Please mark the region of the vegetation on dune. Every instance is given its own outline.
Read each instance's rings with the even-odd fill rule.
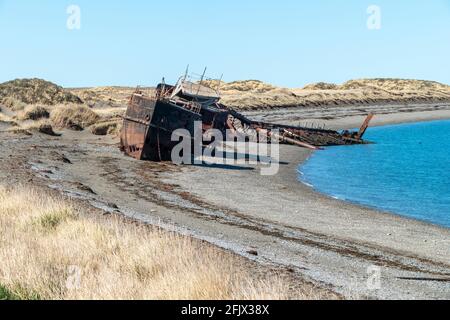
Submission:
[[[8,105],[4,103],[12,104],[10,101],[17,101],[26,104],[35,104],[52,105],[68,103],[79,104],[84,103],[79,97],[57,85],[47,81],[39,79],[17,79],[15,80],[6,82],[0,84],[0,98],[7,107]]]
[[[50,119],[52,124],[57,128],[65,128],[78,131],[81,131],[100,120],[100,116],[88,107],[81,105],[62,105],[54,108],[51,112]]]
[[[34,132],[36,132],[44,134],[51,136],[59,136],[61,135],[55,132],[54,131],[52,125],[50,124],[48,120],[38,120],[40,121],[35,121],[23,123],[15,123],[12,127],[7,130],[10,132],[16,133],[18,134],[33,135]]]
[[[450,91],[450,86],[440,83],[433,81],[418,80],[402,79],[380,78],[376,78],[372,79],[351,80],[345,83],[341,86],[338,87],[341,89],[358,89],[367,87],[370,88],[376,88],[381,90],[392,91],[415,91],[418,93],[429,90],[435,91],[437,92],[441,90]]]
[[[240,258],[202,242],[175,234],[128,222],[118,217],[97,215],[90,211],[95,209],[84,207],[65,198],[33,188],[19,186],[8,188],[0,187],[0,299],[243,299],[330,298],[326,292],[316,291],[310,286],[304,293],[300,288],[293,291],[289,287],[289,282],[279,275],[258,273],[243,266]]]
[[[258,80],[248,80],[244,81],[238,81],[227,83],[222,85],[220,90],[225,92],[230,91],[246,92],[251,91],[258,93],[262,93],[271,91],[275,89],[276,89],[276,87]]]
[[[0,122],[2,122],[15,126],[17,126],[17,123],[10,117],[1,113],[0,114]]]
[[[103,108],[98,108],[94,109],[97,114],[101,116],[103,120],[121,119],[125,114],[127,106],[121,106],[123,107]]]
[[[26,103],[11,97],[6,97],[2,99],[1,100],[1,104],[6,107],[12,110],[13,111],[18,111],[22,110],[26,107]]]
[[[340,85],[321,82],[305,86],[304,88],[292,89],[277,87],[257,80],[237,81],[228,83],[220,82],[221,103],[237,110],[248,110],[299,107],[316,107],[358,105],[368,105],[392,103],[404,104],[415,103],[437,103],[450,101],[450,86],[432,81],[411,80],[403,79],[362,79],[352,80]],[[8,117],[12,120],[23,121],[46,119],[50,113],[51,125],[59,129],[83,130],[89,127],[91,132],[96,135],[116,135],[121,129],[121,117],[124,113],[130,96],[136,89],[129,87],[109,87],[64,89],[46,81],[35,79],[22,79],[0,84],[0,104],[17,115]],[[203,84],[217,90],[220,81],[212,80],[204,80]],[[154,94],[154,88],[142,88],[149,95]],[[87,104],[81,104],[80,96]],[[30,100],[34,105],[30,106]]]
[[[431,81],[396,79],[363,79],[361,80],[352,80],[340,85],[325,83],[319,83],[308,85],[301,89],[295,89],[279,88],[253,80],[247,81],[240,81],[221,85],[222,102],[230,107],[242,110],[273,108],[325,106],[388,103],[412,103],[450,101],[450,86]]]
[[[204,80],[202,84],[215,89],[220,88],[220,92],[222,96],[222,103],[238,110],[268,109],[273,108],[304,107],[347,105],[361,105],[383,103],[412,103],[450,101],[450,86],[431,81],[395,79],[362,79],[360,80],[352,80],[340,85],[322,82],[308,85],[301,89],[280,88],[257,80],[237,81],[228,83],[221,81],[219,86],[219,80]],[[118,106],[125,106],[135,88],[109,87],[102,88],[76,89],[71,90],[78,95],[84,97],[94,105],[103,106],[97,109],[102,111],[104,106],[114,109],[119,110]]]
[[[45,107],[38,105],[30,105],[25,108],[22,112],[19,117],[22,120],[33,120],[48,119],[50,116],[50,112]]]
[[[398,91],[414,91],[418,94],[425,91],[432,91],[436,92],[445,91],[450,91],[450,86],[433,81],[417,80],[402,79],[380,78],[376,78],[372,79],[368,79],[350,80],[341,85],[339,85],[321,82],[308,85],[302,89],[306,90],[376,90],[394,93]]]
[[[338,89],[338,85],[330,83],[320,82],[312,84],[310,84],[305,86],[303,89],[308,90],[334,90]]]
[[[122,121],[119,119],[115,119],[117,120],[112,120],[101,122],[95,124],[90,127],[91,132],[95,135],[103,136],[106,135],[116,135],[119,133],[121,126]]]
[[[53,129],[53,128],[50,123],[43,123],[39,125],[38,129],[37,129],[39,133],[45,134],[51,136],[59,136],[62,134],[56,133]]]
[[[136,89],[131,87],[98,87],[94,88],[84,88],[70,89],[69,91],[80,97],[88,106],[99,109],[110,108],[116,108],[125,107],[128,102],[130,97]],[[140,88],[150,95],[154,94],[154,88]]]

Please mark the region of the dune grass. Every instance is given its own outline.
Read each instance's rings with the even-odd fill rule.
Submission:
[[[12,122],[13,120],[12,118],[0,112],[0,121],[5,122]]]
[[[18,133],[22,133],[30,135],[34,132],[39,132],[54,136],[58,135],[53,130],[53,128],[62,129],[69,129],[77,131],[81,131],[87,128],[95,135],[117,135],[120,131],[122,124],[122,116],[125,109],[121,108],[98,109],[94,110],[84,105],[72,105],[63,104],[55,106],[27,105],[20,109],[10,112],[13,116],[8,116],[0,112],[0,121],[9,123],[15,126],[8,131]]]
[[[18,134],[32,135],[37,132],[45,134],[51,136],[60,136],[60,134],[54,132],[52,125],[48,119],[40,119],[42,120],[30,121],[26,122],[16,123],[10,128],[6,131],[12,132]]]
[[[52,109],[50,117],[52,124],[57,128],[66,128],[79,131],[84,129],[89,126],[97,122],[100,118],[100,116],[88,107],[81,105],[61,105]]]
[[[126,107],[116,107],[114,108],[96,108],[94,109],[96,113],[102,117],[104,119],[109,119],[120,118],[124,115],[126,111]]]
[[[66,198],[33,188],[19,186],[8,188],[0,187],[0,299],[202,299],[282,299],[293,298],[316,299],[328,297],[309,288],[304,292],[296,292],[294,298],[288,283],[283,277],[272,274],[263,276],[243,265],[242,258],[191,238],[128,222],[117,216],[104,216],[95,214]]]
[[[24,103],[25,104],[34,104],[53,105],[63,103],[70,103],[81,104],[83,100],[59,86],[53,83],[40,79],[16,79],[11,81],[0,83],[0,98],[15,99]]]
[[[125,106],[120,108],[114,107],[116,108],[97,108],[93,110],[101,117],[95,124],[93,124],[90,128],[91,133],[95,135],[118,135],[122,127],[123,122],[122,118],[126,110]]]
[[[19,119],[22,120],[35,120],[48,119],[50,116],[48,109],[42,106],[38,105],[28,105],[19,115]]]
[[[117,119],[115,120],[111,120],[107,121],[99,122],[91,126],[90,129],[91,133],[95,135],[101,135],[99,136],[110,135],[117,135],[120,131],[122,123],[122,119]]]
[[[23,110],[26,106],[27,105],[23,102],[17,99],[11,97],[7,97],[2,99],[1,104],[10,109],[13,111],[19,111]]]

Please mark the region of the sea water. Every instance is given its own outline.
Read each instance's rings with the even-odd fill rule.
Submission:
[[[323,151],[315,152],[306,163],[299,168],[299,176],[300,180],[320,192],[339,199],[443,226],[450,227],[450,120],[446,120],[370,128],[367,132],[365,138],[376,143],[369,145],[330,147]]]

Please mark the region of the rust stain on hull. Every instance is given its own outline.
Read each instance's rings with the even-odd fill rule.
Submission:
[[[201,122],[203,134],[210,129],[218,129],[226,136],[226,132],[231,132],[236,136],[244,137],[246,141],[260,141],[261,137],[271,140],[276,139],[279,143],[288,144],[311,149],[319,149],[326,146],[362,144],[368,143],[363,137],[374,115],[369,115],[361,128],[358,132],[341,132],[330,130],[291,126],[254,121],[220,103],[220,96],[217,91],[201,84],[187,81],[185,76],[174,86],[163,83],[158,85],[155,96],[149,96],[138,90],[131,96],[124,119],[123,128],[120,135],[120,145],[123,152],[139,160],[162,161],[170,161],[172,150],[180,141],[172,141],[172,134],[178,129],[183,129],[186,135],[192,138],[195,136],[195,121]]]

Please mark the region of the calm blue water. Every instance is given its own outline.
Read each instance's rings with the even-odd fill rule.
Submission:
[[[348,201],[445,226],[450,228],[450,120],[446,120],[375,128],[369,129],[365,138],[377,143],[373,145],[338,147],[333,147],[316,153],[299,169],[301,181],[312,186],[318,191],[339,199]]]

